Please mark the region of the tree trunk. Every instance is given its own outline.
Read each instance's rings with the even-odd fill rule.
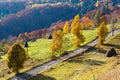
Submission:
[[[17,66],[16,71],[16,75],[19,74],[19,70]]]

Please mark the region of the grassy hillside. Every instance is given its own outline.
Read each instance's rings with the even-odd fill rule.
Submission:
[[[28,43],[30,47],[29,47],[28,51],[30,52],[28,52],[30,57],[33,57],[39,59],[44,59],[48,58],[51,54],[51,50],[50,47],[51,49],[51,44],[52,40],[46,39],[39,39],[35,42],[30,42]],[[73,43],[73,41],[75,37],[73,34],[70,33],[64,36],[65,43],[64,41],[65,45],[64,47],[65,51],[67,51],[74,50]],[[92,29],[94,30],[83,30],[83,35],[85,36],[86,40],[83,44],[80,45],[82,46],[93,40],[97,37],[96,33],[97,29]]]
[[[23,69],[19,72],[23,72],[30,69],[34,67],[42,64],[46,62],[50,61],[51,51],[50,49],[52,40],[46,39],[38,39],[38,40],[34,42],[30,42],[28,43],[30,47],[29,47],[28,51],[30,58],[26,61],[24,69]],[[1,60],[0,61],[0,65],[4,66],[0,68],[0,79],[7,79],[15,74],[11,73],[7,67],[4,59],[3,59]],[[86,41],[80,46],[84,45],[93,40],[97,37],[96,34],[96,30],[98,29],[95,29],[91,30],[84,30],[83,33],[85,35]],[[74,50],[73,44],[73,40],[75,36],[69,33],[70,34],[65,35],[64,38],[65,40],[66,38],[65,42],[65,45],[67,46],[64,47],[66,51]],[[61,54],[59,53],[55,54],[59,56]],[[68,41],[67,43],[66,41],[67,39]]]
[[[112,47],[114,47],[116,49],[117,53],[120,53],[120,34],[114,37],[109,40],[107,40],[105,45],[102,46],[98,44],[99,45],[97,45],[92,49],[90,51],[86,52],[85,53],[83,56],[78,56],[80,57],[73,58],[69,60],[59,64],[52,68],[41,74],[38,74],[38,75],[31,78],[28,80],[43,80],[41,79],[48,80],[93,80],[95,77],[95,79],[99,79],[101,80],[101,78],[111,70],[115,68],[117,66],[115,65],[119,66],[119,64],[116,64],[116,57],[113,57],[109,58],[105,57],[105,55],[106,51],[110,49]],[[115,80],[117,79],[115,78],[114,78]],[[109,78],[108,80],[110,80]]]

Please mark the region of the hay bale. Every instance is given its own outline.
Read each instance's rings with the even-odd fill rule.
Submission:
[[[30,47],[28,46],[28,42],[26,41],[24,45],[25,49],[26,48]]]
[[[112,48],[106,52],[106,57],[108,57],[117,56],[117,53],[115,49],[113,48]]]
[[[48,39],[52,39],[52,35],[50,34],[48,38]]]

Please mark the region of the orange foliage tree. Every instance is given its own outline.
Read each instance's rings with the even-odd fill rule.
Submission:
[[[91,21],[88,17],[84,16],[86,17],[83,17],[81,21],[81,26],[82,24],[83,28],[93,27],[94,23],[93,25],[92,19]]]

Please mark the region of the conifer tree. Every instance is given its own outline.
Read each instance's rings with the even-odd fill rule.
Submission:
[[[64,35],[65,34],[69,33],[69,25],[67,20],[66,23],[64,25],[63,30]]]
[[[16,73],[17,74],[18,74],[20,69],[23,68],[23,65],[26,60],[27,55],[26,54],[24,48],[17,42],[15,42],[10,48],[7,53],[7,59],[6,60],[8,68],[12,70],[11,71]]]
[[[108,29],[105,23],[103,22],[102,22],[98,29],[97,33],[99,37],[99,43],[102,45],[104,43],[106,36],[107,38],[108,33]]]
[[[74,41],[74,47],[79,47],[80,43],[83,43],[85,41],[85,37],[81,34],[80,30],[82,30],[82,27],[80,23],[80,16],[79,15],[75,16],[75,17],[72,22],[71,27],[71,33],[73,33],[76,37]]]
[[[53,34],[53,39],[51,48],[52,52],[52,55],[54,55],[54,53],[60,51],[60,50],[62,46],[63,42],[62,37],[63,39],[63,34],[61,30],[56,30],[58,31],[54,31]]]

